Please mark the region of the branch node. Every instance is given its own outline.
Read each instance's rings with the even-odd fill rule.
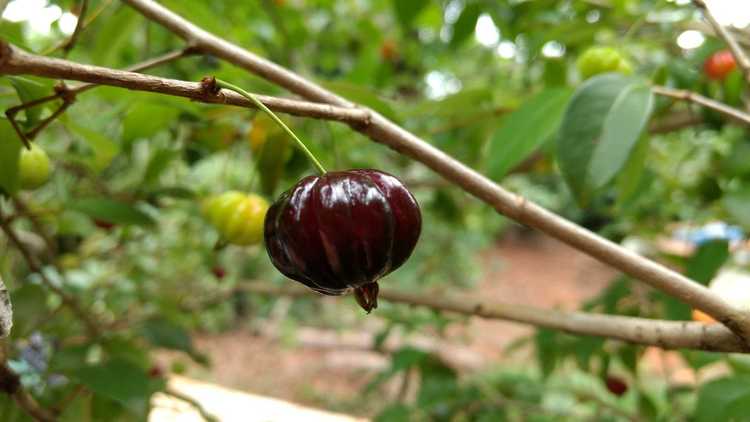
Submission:
[[[206,94],[210,96],[218,96],[221,89],[218,85],[215,76],[206,76],[201,79],[201,87]]]

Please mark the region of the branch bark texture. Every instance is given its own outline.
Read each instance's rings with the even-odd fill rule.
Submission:
[[[46,57],[25,52],[12,45],[6,43],[0,46],[0,73],[6,74],[34,75],[43,77],[88,82],[89,84],[73,88],[78,92],[92,88],[97,85],[108,85],[132,90],[158,93],[187,98],[206,103],[225,104],[251,108],[255,108],[254,104],[237,93],[227,90],[214,93],[199,82],[192,82],[170,79],[123,70],[81,64],[62,59]],[[300,116],[339,121],[356,125],[366,124],[369,120],[370,113],[365,109],[338,107],[324,104],[260,95],[256,96],[271,110]],[[148,63],[150,68],[153,64]]]
[[[378,298],[393,303],[427,307],[434,310],[489,319],[505,320],[564,331],[571,334],[597,336],[620,340],[630,343],[658,347],[666,349],[692,349],[725,352],[746,352],[743,342],[722,324],[706,324],[698,322],[658,320],[583,312],[551,310],[516,304],[479,301],[474,299],[447,298],[430,295],[408,293],[381,287]],[[316,295],[313,291],[299,287],[280,287],[266,283],[254,282],[240,284],[236,289],[250,293],[297,297]]]
[[[746,344],[750,344],[750,315],[734,307],[703,286],[672,270],[638,255],[567,220],[526,199],[504,189],[497,184],[374,111],[370,111],[372,118],[368,125],[353,128],[387,146],[424,164],[442,176],[493,207],[499,212],[523,224],[533,227],[566,243],[634,277],[647,283],[716,318],[741,337]],[[353,103],[290,71],[204,30],[152,0],[122,0],[146,17],[160,24],[200,50],[225,60],[262,77],[307,99],[342,107],[355,107]]]

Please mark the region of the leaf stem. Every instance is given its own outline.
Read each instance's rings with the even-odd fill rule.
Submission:
[[[295,141],[297,145],[307,156],[321,174],[325,174],[326,170],[311,151],[306,146],[287,125],[254,95],[237,86],[222,80],[216,78],[216,82],[219,87],[231,90],[236,92],[251,101],[260,109],[269,115],[291,138]]]

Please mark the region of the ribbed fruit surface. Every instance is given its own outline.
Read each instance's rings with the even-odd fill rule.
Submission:
[[[265,240],[268,253],[274,266],[287,277],[300,282],[314,290],[327,295],[340,295],[354,288],[360,303],[368,311],[376,306],[377,286],[370,285],[401,266],[412,253],[421,232],[421,214],[415,198],[397,177],[376,170],[356,169],[303,178],[283,195],[269,208],[265,223]]]
[[[202,210],[207,220],[217,229],[223,240],[229,243],[239,245],[250,245],[259,243],[263,235],[263,222],[269,206],[267,201],[258,195],[244,193],[236,191],[228,191],[221,194],[207,198],[203,203]]]

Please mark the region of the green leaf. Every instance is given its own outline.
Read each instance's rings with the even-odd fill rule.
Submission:
[[[161,319],[152,319],[144,322],[140,328],[140,332],[146,340],[156,347],[171,349],[192,353],[194,350],[191,337],[187,330],[180,326],[168,320],[159,318]]]
[[[535,340],[537,359],[542,371],[543,377],[548,377],[554,369],[557,363],[559,345],[557,339],[557,331],[546,329],[537,329]]]
[[[151,102],[143,102],[133,103],[123,121],[123,140],[127,142],[142,138],[148,139],[163,130],[168,128],[175,120],[180,111],[173,107]]]
[[[84,198],[82,199],[76,199],[68,205],[69,209],[81,212],[93,218],[116,224],[121,224],[125,225],[129,224],[146,226],[153,225],[155,222],[149,215],[129,204],[108,199],[102,198]]]
[[[730,255],[728,242],[725,240],[712,240],[712,241],[702,244],[686,264],[686,275],[692,279],[702,284],[707,285],[715,276],[724,263],[726,262]]]
[[[650,145],[650,138],[646,136],[642,136],[640,140],[636,144],[628,159],[619,175],[617,183],[618,189],[618,204],[623,207],[632,200],[635,199],[635,195],[639,190],[645,180],[643,176],[646,171],[646,162]]]
[[[481,4],[473,3],[467,5],[461,12],[453,27],[453,34],[451,40],[451,45],[455,47],[464,42],[469,37],[474,34],[477,21],[482,11]]]
[[[106,136],[94,130],[79,125],[70,119],[62,119],[64,126],[73,133],[80,137],[92,151],[93,155],[85,160],[88,165],[96,172],[100,172],[108,167],[114,158],[120,151],[119,145]]]
[[[730,216],[732,221],[742,226],[747,229],[750,229],[750,188],[746,188],[742,190],[730,193],[724,196],[723,200],[722,200],[724,207]]]
[[[0,37],[8,42],[29,51],[29,48],[25,40],[23,32],[24,22],[11,22],[5,19],[0,19]]]
[[[132,411],[138,413],[144,413],[148,407],[149,399],[153,392],[151,380],[143,369],[121,360],[113,360],[103,364],[80,368],[69,375],[84,385],[92,392],[119,402]]]
[[[728,378],[723,378],[704,384],[701,388],[698,394],[698,399],[695,411],[694,418],[695,422],[706,422],[736,420],[740,420],[750,414],[750,376],[744,375]],[[737,416],[740,408],[744,408],[745,414],[740,418],[732,420],[731,416]]]
[[[260,178],[262,193],[269,196],[274,196],[276,188],[284,173],[285,164],[291,153],[291,144],[287,136],[284,134],[281,136],[270,136],[263,145],[256,160],[257,160],[257,168]]]
[[[92,62],[102,65],[116,65],[118,55],[121,54],[121,50],[130,43],[134,33],[139,27],[138,23],[142,22],[142,17],[132,9],[127,7],[120,7],[114,14],[107,18],[106,25],[96,35],[95,40],[96,42],[92,52],[93,56]]]
[[[519,108],[504,119],[502,125],[495,133],[490,141],[488,157],[488,173],[491,178],[497,181],[501,180],[506,172],[525,159],[553,135],[559,126],[567,102],[571,94],[570,90],[561,88],[542,91],[527,101]]]
[[[161,175],[166,169],[168,166],[174,159],[179,157],[180,153],[174,150],[168,149],[158,149],[151,157],[144,172],[143,183],[146,185],[151,185],[156,183]]]
[[[49,80],[37,79],[33,79],[29,77],[12,76],[8,76],[22,103],[25,103],[51,95],[53,91]],[[38,123],[41,113],[48,103],[44,103],[24,110],[26,117],[26,124],[30,127]]]
[[[640,137],[650,118],[654,102],[653,95],[649,86],[641,83],[631,85],[620,93],[609,111],[603,124],[601,137],[595,146],[588,175],[594,188],[599,188],[605,185],[616,175],[626,162],[634,146]]]
[[[59,417],[59,422],[89,422],[93,421],[92,417],[91,400],[91,396],[87,394],[77,394],[70,397],[75,397],[70,403],[66,403],[65,409]]]
[[[607,178],[599,177],[595,180],[590,180],[592,161],[596,156],[598,170],[602,171],[603,161],[608,157],[608,152],[597,152],[599,143],[604,140],[609,145],[616,141],[633,145],[639,137],[625,139],[617,136],[614,132],[616,125],[616,114],[611,114],[613,110],[617,113],[631,103],[629,100],[617,100],[624,92],[627,99],[630,91],[641,92],[631,87],[643,85],[634,79],[618,74],[603,74],[590,79],[580,87],[571,100],[565,112],[557,140],[557,157],[561,172],[580,204],[585,206],[590,199],[591,190]],[[628,157],[619,157],[614,165],[619,169]],[[610,176],[615,173],[610,170],[603,170]],[[617,150],[621,152],[627,149],[622,147]],[[623,104],[615,107],[617,103]]]
[[[384,409],[374,418],[374,422],[408,422],[412,420],[412,416],[411,411],[409,407],[403,404],[398,403],[389,406]]]
[[[366,87],[346,82],[328,82],[323,85],[338,94],[352,101],[369,107],[393,121],[398,121],[398,117],[394,108],[386,101],[382,99],[376,94],[371,91]]]
[[[29,334],[29,331],[39,323],[46,316],[45,305],[47,298],[47,293],[42,287],[36,284],[26,283],[10,292],[13,310],[13,321],[14,325],[11,332],[14,337],[21,338]]]
[[[15,194],[18,190],[20,186],[19,179],[19,169],[18,165],[20,153],[20,149],[24,146],[8,120],[0,117],[0,160],[3,164],[0,167],[0,190],[10,194]]]
[[[429,4],[429,0],[392,0],[394,11],[399,22],[404,28],[408,28],[421,11]]]

